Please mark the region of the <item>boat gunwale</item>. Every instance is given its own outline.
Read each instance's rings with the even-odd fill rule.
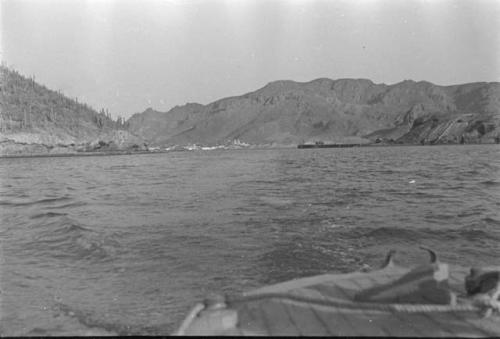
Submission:
[[[435,312],[442,314],[450,313],[453,318],[467,322],[472,330],[483,335],[488,335],[495,333],[496,329],[490,330],[485,329],[474,321],[470,322],[463,315],[467,313],[478,314],[483,309],[475,305],[466,297],[464,284],[460,285],[470,269],[462,266],[450,265],[450,289],[460,297],[460,303],[454,304],[428,304],[361,302],[352,300],[346,292],[352,289],[344,287],[341,282],[355,281],[361,278],[367,278],[375,284],[379,283],[376,278],[386,279],[391,281],[409,272],[412,268],[407,268],[396,265],[392,265],[387,267],[369,272],[353,272],[345,274],[325,274],[294,279],[271,285],[265,286],[250,291],[224,297],[225,308],[239,313],[246,308],[251,309],[251,304],[259,305],[267,299],[271,303],[276,302],[280,304],[300,305],[321,309],[325,307],[333,309],[339,314],[350,309],[366,316],[375,312],[394,314],[408,313],[417,314],[436,314]],[[329,285],[338,289],[344,298],[323,295],[320,291],[307,288],[319,285]],[[233,330],[237,330],[242,334],[254,335],[253,330],[248,329],[235,325]],[[307,292],[314,291],[321,295],[316,299],[308,297]],[[500,266],[484,266],[484,270],[500,270]],[[210,306],[197,313],[199,317],[206,311],[210,311]],[[354,284],[353,291],[358,291],[362,289],[359,284]],[[446,333],[454,333],[448,329]],[[439,321],[435,326],[440,326]],[[307,293],[301,295],[301,291]],[[176,331],[177,335],[183,335]],[[185,329],[189,329],[189,324]]]

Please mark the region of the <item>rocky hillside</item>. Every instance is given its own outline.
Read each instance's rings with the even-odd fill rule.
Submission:
[[[144,147],[143,139],[130,133],[121,120],[115,121],[103,110],[99,113],[87,105],[66,97],[60,93],[48,89],[44,86],[36,83],[35,79],[24,77],[16,71],[0,66],[0,154],[33,153],[51,153],[104,150],[118,150]]]
[[[240,96],[222,99],[207,105],[191,104],[176,107],[167,112],[160,112],[149,109],[142,113],[133,115],[127,122],[129,130],[157,145],[194,144],[212,145],[226,144],[234,140],[257,145],[295,145],[302,142],[322,141],[327,142],[344,142],[431,143],[491,143],[500,141],[500,83],[475,83],[452,86],[437,86],[428,82],[405,81],[393,85],[377,84],[365,79],[318,79],[307,83],[288,81],[272,82],[257,91]]]

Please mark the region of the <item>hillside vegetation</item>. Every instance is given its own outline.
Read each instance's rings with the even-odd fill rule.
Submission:
[[[365,79],[346,79],[334,80],[323,78],[304,83],[289,81],[275,81],[256,91],[240,96],[222,99],[206,105],[192,103],[176,107],[167,112],[159,112],[150,108],[142,113],[133,115],[127,122],[130,131],[139,135],[156,145],[171,145],[196,144],[209,145],[226,144],[234,140],[257,145],[293,146],[299,143],[317,141],[347,143],[368,143],[372,142],[417,144],[456,143],[488,143],[499,142],[500,110],[500,83],[475,83],[451,86],[438,86],[428,82],[416,82],[408,80],[393,85],[377,84]]]
[[[143,140],[127,131],[121,118],[115,121],[102,110],[98,112],[84,103],[79,103],[77,99],[70,99],[58,92],[49,89],[37,83],[34,78],[28,78],[9,68],[0,66],[0,154],[22,153],[89,151],[105,149],[125,149],[133,147],[138,148],[143,147]]]

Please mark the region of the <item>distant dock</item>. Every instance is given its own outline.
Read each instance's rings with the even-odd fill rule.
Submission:
[[[299,149],[314,148],[343,148],[354,147],[358,147],[365,146],[362,144],[328,144],[320,143],[317,143],[313,144],[299,144],[298,147]]]

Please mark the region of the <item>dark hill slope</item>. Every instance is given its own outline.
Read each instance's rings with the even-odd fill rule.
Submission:
[[[208,145],[221,144],[237,139],[252,144],[294,145],[301,142],[316,140],[343,142],[366,142],[384,139],[407,143],[474,142],[493,142],[499,133],[500,97],[500,83],[479,83],[451,86],[437,86],[427,82],[404,81],[393,85],[377,84],[365,79],[344,79],[334,80],[322,78],[305,83],[286,81],[273,82],[258,90],[241,96],[222,99],[207,105],[190,104],[175,108],[165,113],[149,109],[143,113],[132,116],[128,122],[130,130],[159,145],[185,144],[195,143]]]
[[[68,98],[37,83],[32,79],[23,76],[16,71],[0,66],[0,153],[14,153],[26,151],[40,152],[51,151],[55,148],[59,151],[71,151],[71,148],[78,147],[91,150],[94,145],[106,145],[113,144],[117,149],[129,147],[134,144],[142,144],[142,139],[129,133],[121,121],[114,121],[102,111],[99,113],[87,105]]]

